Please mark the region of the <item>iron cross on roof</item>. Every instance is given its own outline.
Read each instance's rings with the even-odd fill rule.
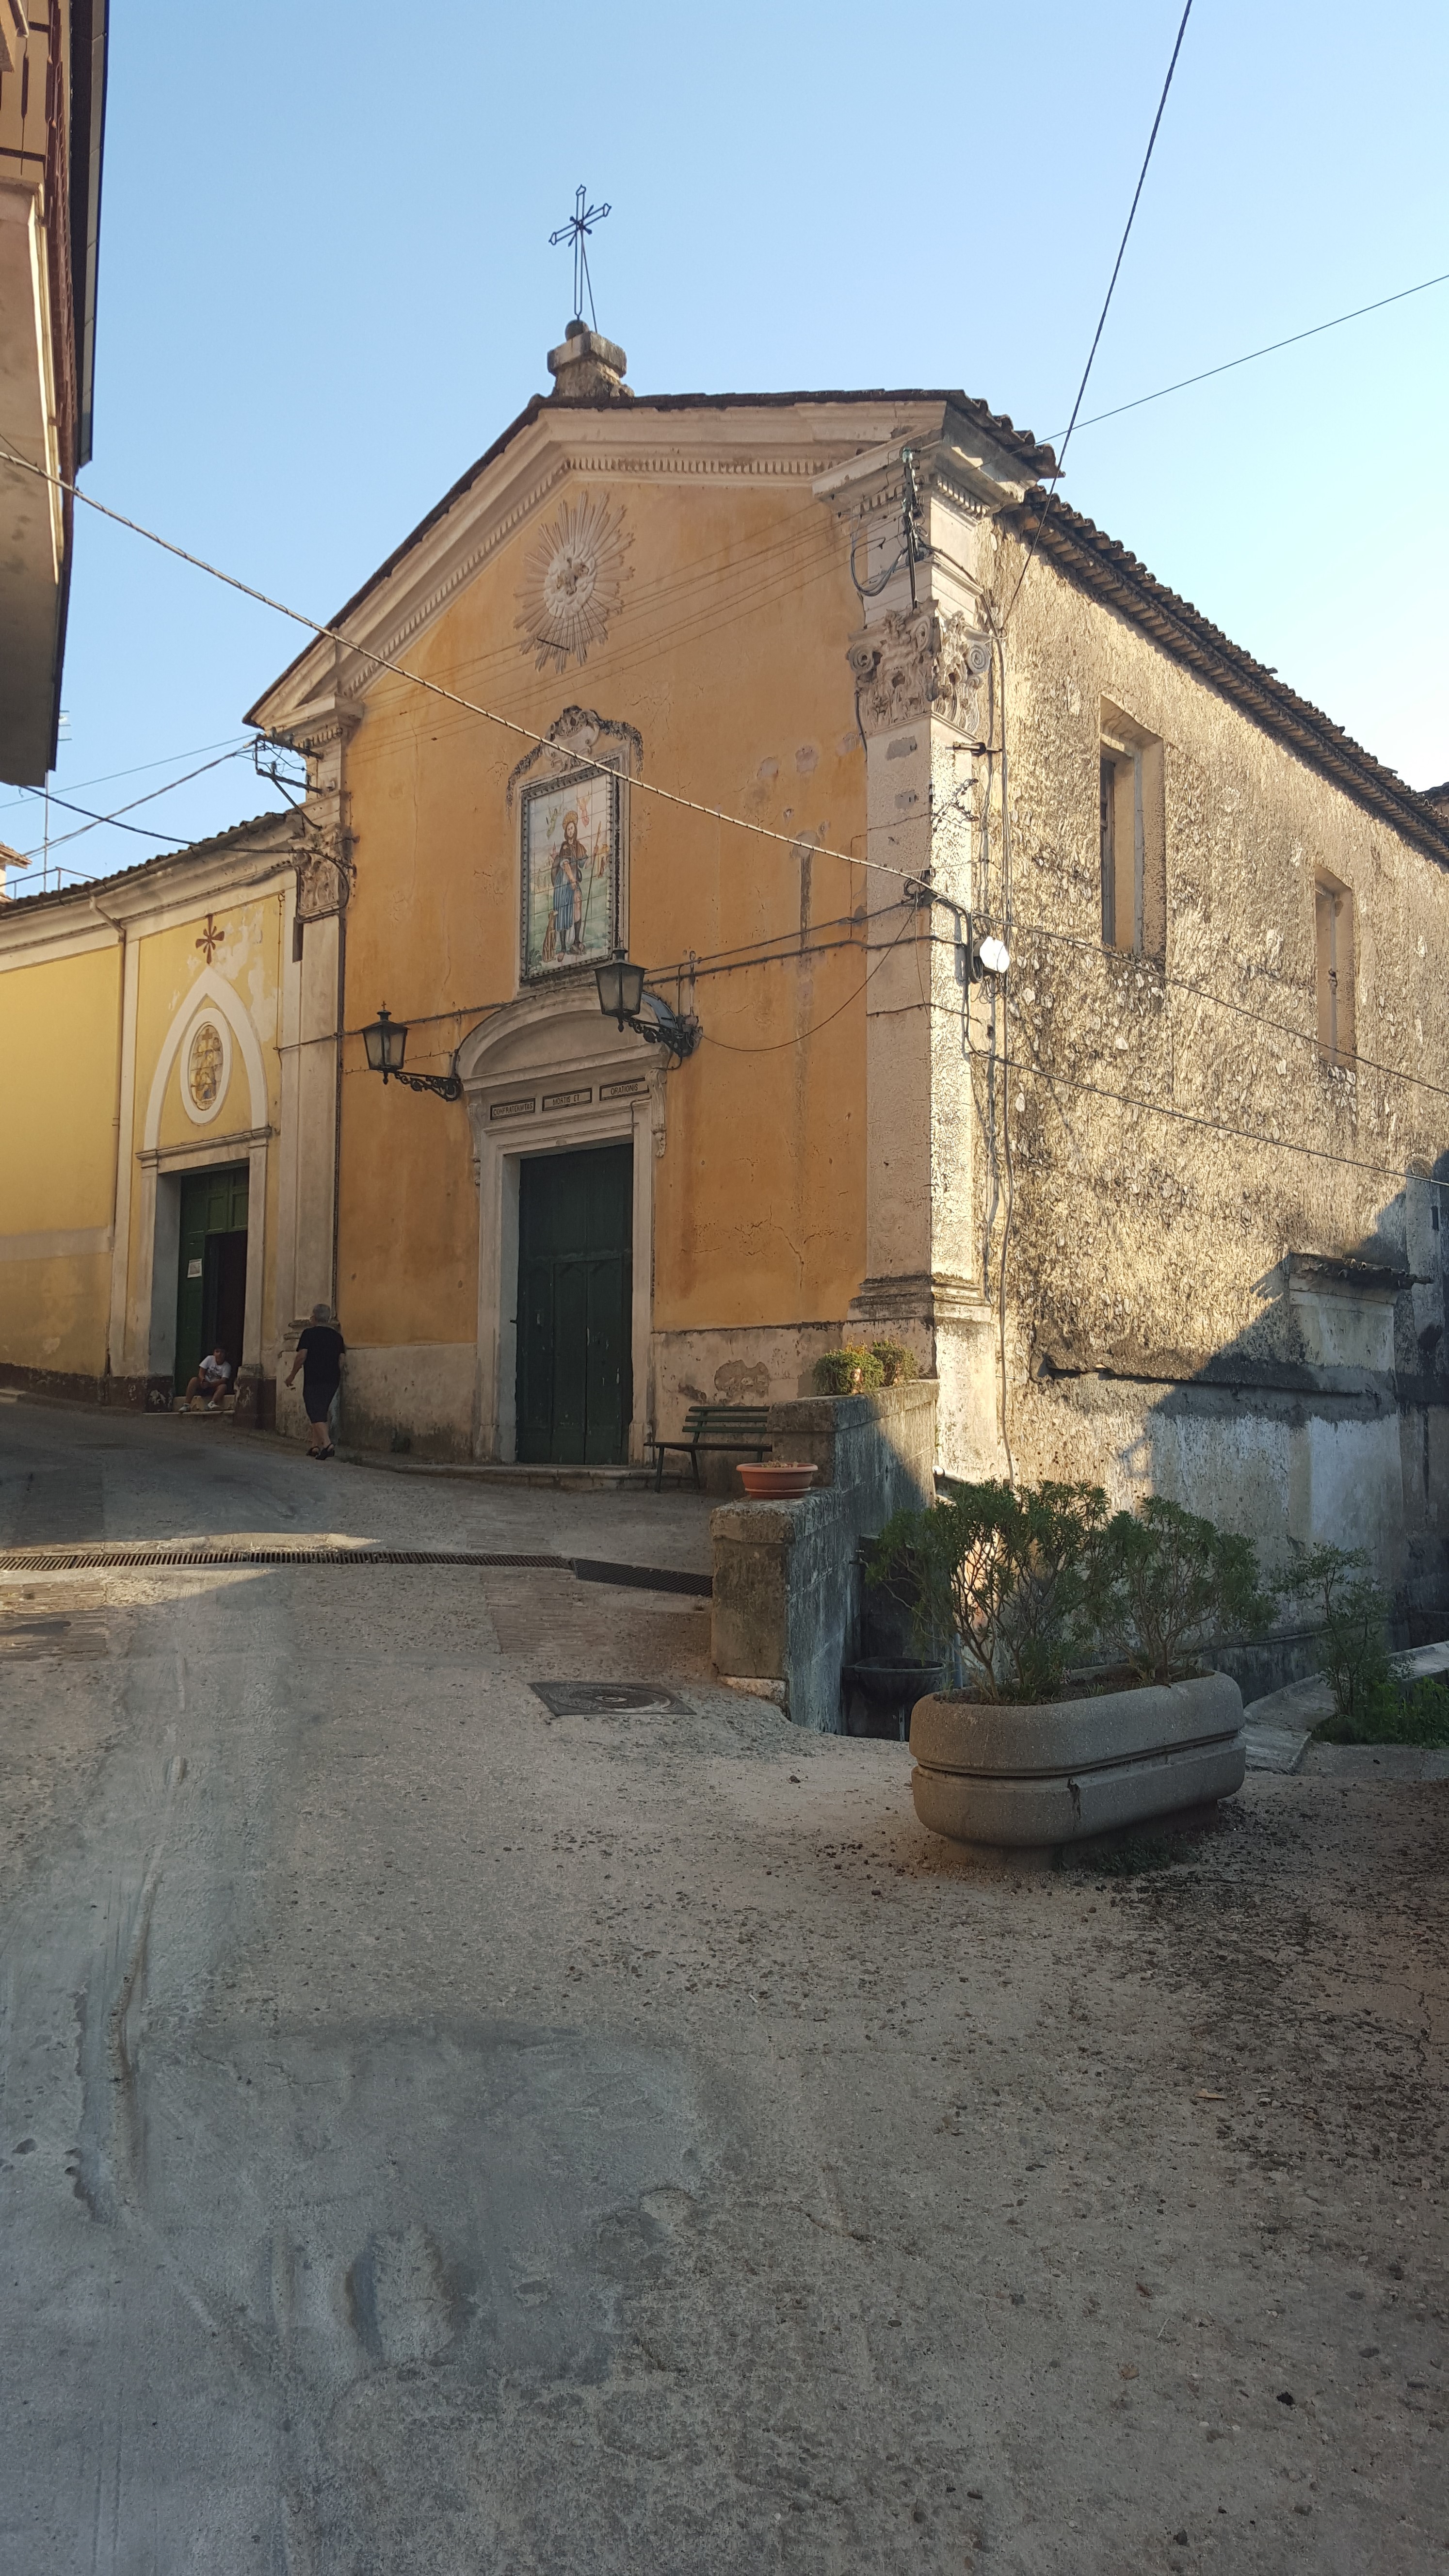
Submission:
[[[568,222],[549,235],[550,247],[567,241],[572,245],[574,261],[574,318],[581,321],[583,296],[587,290],[593,328],[598,329],[586,252],[586,239],[596,223],[610,215],[611,209],[608,203],[589,205],[585,186],[581,184],[577,187],[575,212]]]

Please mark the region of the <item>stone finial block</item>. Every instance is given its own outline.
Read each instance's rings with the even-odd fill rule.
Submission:
[[[628,361],[622,347],[577,322],[570,324],[563,344],[548,353],[547,365],[556,382],[550,399],[559,402],[595,402],[601,397],[632,401],[632,392],[623,381]]]

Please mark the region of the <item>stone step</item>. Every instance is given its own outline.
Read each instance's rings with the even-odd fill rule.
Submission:
[[[336,1455],[344,1461],[399,1474],[461,1479],[474,1483],[516,1489],[537,1489],[586,1493],[653,1490],[654,1469],[640,1465],[514,1464],[419,1459],[338,1444]],[[665,1490],[680,1490],[686,1479],[666,1472]]]

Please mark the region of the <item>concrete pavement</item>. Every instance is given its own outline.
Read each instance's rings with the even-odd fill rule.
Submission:
[[[903,1747],[805,1736],[709,1679],[705,1604],[527,1569],[324,1567],[0,1576],[0,2264],[0,2569],[4,2576],[472,2571],[1018,2570],[1416,2571],[1445,2561],[1443,2212],[1444,1786],[1260,1777],[1185,1865],[1131,1880],[1075,1868],[1030,1884],[970,1879],[914,1823]],[[223,1426],[136,1422],[27,1404],[0,1406],[0,1546],[331,1530],[400,1547],[497,1548],[704,1566],[709,1506],[684,1495],[518,1493],[302,1459]],[[670,1716],[550,1718],[531,1680],[666,1682],[686,1706]]]

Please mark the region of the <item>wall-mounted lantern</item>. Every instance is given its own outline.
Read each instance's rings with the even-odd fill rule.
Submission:
[[[698,1046],[703,1032],[694,1013],[681,1017],[657,995],[645,991],[645,970],[620,953],[596,966],[595,972],[601,1012],[615,1019],[621,1033],[626,1025],[650,1044],[661,1044],[681,1062]]]
[[[627,1022],[633,1022],[639,1012],[643,995],[644,969],[621,953],[596,966],[596,980],[601,1010],[607,1015],[614,1016],[621,1031]]]
[[[362,1032],[369,1069],[381,1073],[384,1084],[393,1079],[418,1092],[431,1092],[446,1100],[459,1100],[464,1088],[456,1074],[419,1076],[403,1071],[409,1024],[393,1020],[386,1006],[381,1006],[377,1020]]]

